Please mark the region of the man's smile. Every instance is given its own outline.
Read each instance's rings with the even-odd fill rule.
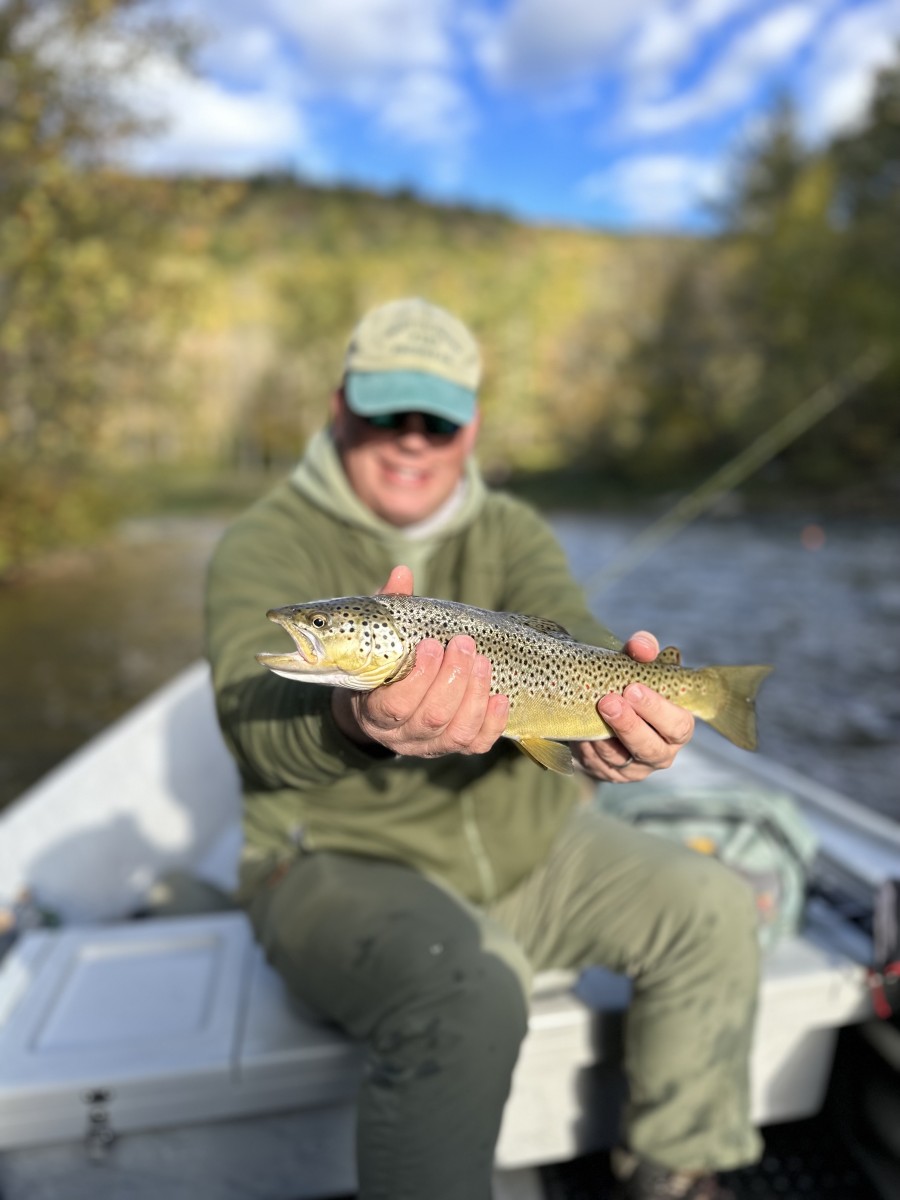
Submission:
[[[380,464],[383,472],[388,481],[401,486],[422,486],[426,484],[433,473],[424,467],[416,467],[406,464],[400,464],[384,461]]]

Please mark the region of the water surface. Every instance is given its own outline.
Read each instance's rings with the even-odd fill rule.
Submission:
[[[599,595],[591,580],[622,553],[645,524],[639,520],[565,517],[554,522],[578,577],[586,584],[595,612],[621,636],[647,627],[665,644],[678,644],[686,665],[717,662],[772,662],[776,670],[763,686],[758,703],[761,751],[878,810],[900,818],[900,526],[882,521],[826,521],[798,516],[789,518],[708,519],[694,523]]]
[[[578,577],[588,585],[596,613],[621,636],[643,627],[681,648],[686,663],[771,661],[777,670],[765,684],[759,701],[761,745],[765,753],[885,813],[900,816],[900,527],[886,522],[816,522],[811,518],[737,518],[697,522],[599,595],[591,583],[644,527],[642,520],[578,515],[553,519]],[[111,544],[30,582],[0,590],[0,805],[8,802],[28,784],[202,652],[202,592],[206,563],[223,526],[219,520],[179,520],[130,524]]]

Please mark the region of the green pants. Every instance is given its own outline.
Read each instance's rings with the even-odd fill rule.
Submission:
[[[270,959],[299,998],[368,1046],[357,1121],[360,1200],[488,1200],[494,1148],[516,1058],[527,1027],[527,996],[532,971],[600,964],[633,978],[633,998],[626,1021],[625,1067],[630,1089],[623,1139],[634,1151],[673,1168],[726,1169],[754,1160],[760,1145],[749,1119],[748,1062],[756,1002],[758,957],[754,910],[746,884],[715,862],[584,807],[570,820],[546,862],[487,911],[475,908],[446,888],[399,864],[337,853],[304,853],[276,885],[262,890],[250,905],[251,918]]]

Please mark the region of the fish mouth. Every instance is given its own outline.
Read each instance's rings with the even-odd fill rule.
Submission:
[[[298,627],[286,609],[273,609],[266,613],[268,619],[284,628],[296,645],[295,652],[262,652],[256,655],[257,661],[273,670],[294,670],[299,672],[304,666],[313,666],[319,663],[324,655],[324,648],[319,640],[310,633]]]

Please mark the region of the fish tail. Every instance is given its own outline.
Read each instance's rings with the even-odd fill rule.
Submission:
[[[758,744],[756,723],[755,698],[760,685],[772,670],[771,665],[748,665],[710,668],[721,685],[720,701],[714,713],[704,718],[710,726],[737,746],[749,750],[755,750]]]

